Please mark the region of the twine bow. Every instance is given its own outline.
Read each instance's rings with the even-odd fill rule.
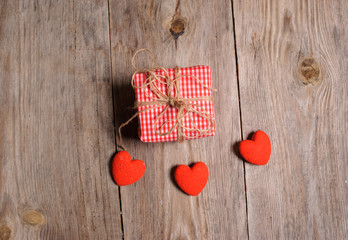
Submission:
[[[215,92],[216,90],[204,85],[202,81],[193,75],[188,74],[180,75],[180,67],[176,67],[174,73],[174,78],[170,78],[168,71],[162,67],[153,67],[154,63],[154,54],[148,49],[139,49],[134,55],[132,59],[132,65],[136,71],[134,73],[132,77],[131,84],[134,89],[145,89],[149,88],[150,92],[153,93],[154,97],[149,95],[148,91],[144,91],[147,98],[151,99],[151,101],[139,102],[135,102],[135,107],[151,106],[149,107],[137,112],[126,122],[121,125],[118,130],[120,138],[120,147],[126,150],[123,144],[121,132],[122,127],[126,126],[131,121],[138,115],[143,112],[157,108],[161,105],[165,106],[161,112],[155,117],[154,125],[155,133],[162,137],[170,134],[176,129],[178,130],[178,141],[184,141],[185,139],[196,138],[203,135],[208,134],[214,130],[215,126],[215,121],[213,116],[204,110],[203,106],[193,102],[198,101],[206,101],[208,100],[213,101],[212,96],[206,96],[191,98],[184,98],[181,96],[178,82],[182,77],[190,77],[198,83],[201,87]],[[152,56],[152,69],[140,69],[135,66],[134,61],[136,55],[142,51],[148,51]],[[169,108],[173,108],[173,107],[177,109],[177,114],[176,118],[167,120],[158,128],[156,128],[159,121]],[[199,128],[192,118],[192,113],[196,114],[200,117],[204,119],[209,123],[207,128],[203,129]],[[134,82],[134,78],[137,73],[146,73],[147,75],[143,85],[139,86],[135,86]],[[167,131],[163,133],[163,129],[169,122],[176,121],[174,125]],[[192,127],[183,126],[183,120],[187,115],[189,119]],[[163,93],[157,86],[156,82],[166,85],[166,93]],[[200,135],[190,136],[183,130],[198,132]],[[160,69],[165,74],[163,75],[155,73]]]

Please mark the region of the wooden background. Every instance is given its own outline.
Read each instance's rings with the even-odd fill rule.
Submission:
[[[348,2],[344,0],[265,0],[199,1],[155,0],[151,1],[103,0],[21,0],[0,0],[0,239],[245,239],[348,239],[348,30]],[[217,136],[180,143],[143,144],[136,136],[136,122],[125,128],[125,142],[132,156],[145,160],[147,169],[143,178],[135,184],[120,188],[114,183],[110,174],[110,162],[116,151],[116,128],[133,114],[134,93],[130,85],[130,79],[133,72],[130,61],[136,50],[145,47],[153,50],[158,64],[168,67],[204,64],[212,68],[213,87],[219,90],[214,97],[217,126]],[[210,170],[208,185],[198,197],[190,197],[179,190],[173,181],[173,170],[177,164],[189,164],[198,161],[204,161]],[[272,156],[267,166],[257,166],[246,163],[239,157],[237,147],[239,142],[260,128],[268,133],[272,142]],[[179,36],[170,32],[184,22],[184,33]],[[180,20],[179,25],[173,24],[173,15]],[[150,59],[139,59],[145,65]]]

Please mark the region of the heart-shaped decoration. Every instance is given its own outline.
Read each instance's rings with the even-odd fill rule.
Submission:
[[[270,158],[271,152],[271,142],[267,134],[260,130],[256,132],[252,135],[252,140],[246,140],[242,141],[239,145],[239,151],[243,158],[247,161],[253,164],[259,165],[263,165],[267,164]]]
[[[193,196],[197,196],[204,188],[208,180],[209,172],[207,166],[202,162],[196,162],[191,168],[185,165],[180,165],[176,168],[174,176],[177,183],[182,190],[186,193]]]
[[[117,184],[117,185],[122,186],[129,185],[137,181],[144,175],[145,169],[145,164],[143,161],[139,160],[132,160],[132,159],[129,153],[125,151],[119,151],[115,156],[112,163],[112,174],[114,179]]]

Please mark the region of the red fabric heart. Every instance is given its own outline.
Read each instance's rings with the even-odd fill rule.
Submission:
[[[186,193],[190,195],[195,196],[199,194],[204,188],[208,180],[209,172],[207,166],[202,162],[197,162],[191,168],[185,165],[180,165],[176,168],[174,176],[177,183],[182,190]]]
[[[143,175],[145,171],[145,164],[143,161],[139,160],[132,160],[132,159],[128,152],[124,151],[119,151],[115,156],[112,163],[112,174],[114,179],[117,184],[117,185],[122,186],[129,185],[139,180]]]
[[[269,161],[271,153],[271,142],[267,134],[260,130],[256,132],[252,135],[252,140],[246,140],[242,141],[239,145],[239,149],[240,153],[245,160],[253,164],[260,165],[265,165]]]

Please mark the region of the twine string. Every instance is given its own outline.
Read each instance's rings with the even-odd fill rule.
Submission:
[[[199,79],[196,76],[188,74],[180,74],[180,69],[177,65],[174,70],[174,78],[170,78],[168,71],[162,67],[154,67],[154,55],[150,49],[140,49],[133,55],[132,64],[135,70],[131,80],[131,84],[134,89],[149,89],[153,96],[148,93],[148,91],[144,91],[146,96],[151,101],[139,102],[135,101],[135,107],[148,107],[137,112],[127,121],[119,126],[118,132],[120,137],[120,142],[119,146],[125,150],[127,150],[123,144],[121,129],[132,121],[135,117],[144,112],[149,111],[163,105],[165,106],[155,118],[154,125],[155,133],[160,136],[166,136],[172,133],[176,128],[178,132],[178,137],[177,141],[181,142],[187,139],[198,137],[213,131],[215,127],[215,121],[213,116],[204,110],[203,106],[197,103],[192,103],[198,101],[213,101],[212,96],[204,96],[192,98],[184,98],[180,96],[179,81],[185,77],[190,77],[198,83],[201,87],[211,91],[215,91],[217,90],[207,86]],[[143,51],[148,51],[152,57],[152,69],[143,69],[137,68],[134,62],[136,55]],[[175,119],[171,119],[164,121],[157,129],[156,127],[163,116],[170,107],[177,108],[177,115]],[[195,114],[201,118],[205,119],[208,123],[208,127],[204,129],[199,128],[193,119],[192,114]],[[134,81],[135,75],[138,73],[146,73],[147,75],[143,85],[139,86],[135,86]],[[183,120],[187,115],[192,127],[187,127],[183,125]],[[166,94],[161,91],[156,83],[167,85],[166,86]],[[199,136],[190,136],[186,134],[184,130],[197,132]],[[167,131],[163,130],[166,125],[174,120],[175,122],[171,128]],[[164,75],[155,73],[159,70],[164,71]]]

